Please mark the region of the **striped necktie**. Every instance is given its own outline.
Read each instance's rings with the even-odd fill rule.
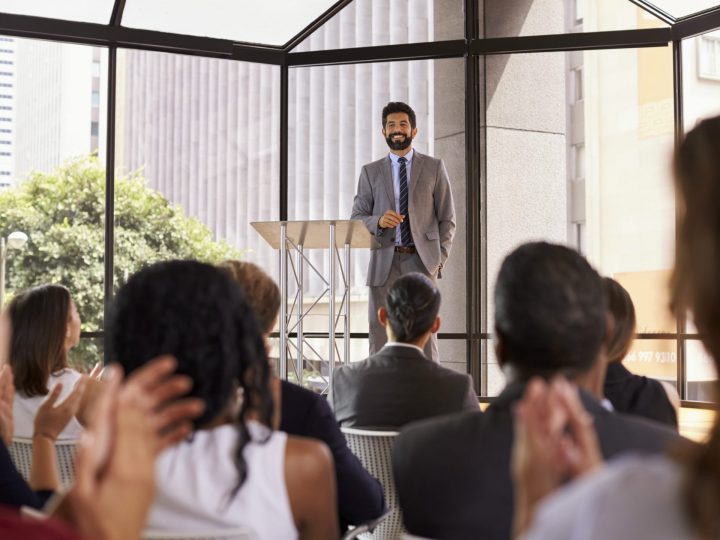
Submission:
[[[412,237],[410,228],[410,224],[408,212],[408,192],[406,158],[402,157],[398,158],[399,166],[399,177],[400,183],[399,206],[399,213],[406,217],[400,225],[401,239],[401,244],[404,246],[412,246]]]

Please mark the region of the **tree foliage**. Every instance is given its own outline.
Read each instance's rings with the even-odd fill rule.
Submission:
[[[78,308],[86,333],[103,331],[105,216],[105,168],[94,155],[70,160],[49,173],[34,172],[16,186],[0,193],[0,235],[6,237],[12,231],[22,231],[30,236],[26,246],[20,251],[8,250],[7,265],[7,302],[14,292],[43,283],[59,283],[68,287]],[[163,195],[149,187],[141,172],[136,171],[115,179],[115,213],[114,290],[122,285],[128,277],[142,267],[157,261],[173,259],[194,259],[215,263],[227,258],[239,258],[240,252],[223,241],[215,241],[210,230],[197,219],[186,216],[182,208],[169,202]],[[101,339],[83,340],[72,356],[76,365],[86,366],[100,359]]]

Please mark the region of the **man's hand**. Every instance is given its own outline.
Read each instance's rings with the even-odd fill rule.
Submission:
[[[387,210],[380,218],[378,222],[378,226],[384,229],[390,229],[394,228],[404,221],[405,216],[398,213],[393,210]]]

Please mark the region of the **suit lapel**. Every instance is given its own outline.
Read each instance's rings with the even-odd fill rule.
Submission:
[[[382,176],[385,187],[390,203],[390,207],[396,211],[399,210],[395,206],[395,198],[393,180],[391,161],[389,156],[383,161],[382,168],[383,172]]]
[[[413,200],[413,194],[416,186],[419,181],[424,163],[424,156],[416,151],[415,150],[412,165],[411,178],[410,185],[408,188],[408,192],[409,202]]]

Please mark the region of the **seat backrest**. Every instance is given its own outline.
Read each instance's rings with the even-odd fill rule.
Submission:
[[[366,470],[380,481],[384,491],[386,504],[392,512],[388,517],[379,524],[373,533],[362,534],[361,538],[371,538],[383,540],[394,540],[406,532],[403,526],[392,469],[392,452],[397,432],[391,431],[374,431],[343,427],[341,430],[345,436],[350,449],[358,458]]]
[[[62,488],[69,488],[73,482],[75,477],[75,465],[74,458],[77,445],[77,441],[73,440],[61,440],[55,442],[57,465]],[[9,450],[11,458],[16,467],[26,481],[29,481],[32,461],[32,439],[20,438],[14,438]]]
[[[141,537],[142,540],[258,540],[257,536],[252,530],[245,528],[235,528],[226,530],[190,533],[184,532],[176,532],[156,531],[148,530],[144,531]]]

